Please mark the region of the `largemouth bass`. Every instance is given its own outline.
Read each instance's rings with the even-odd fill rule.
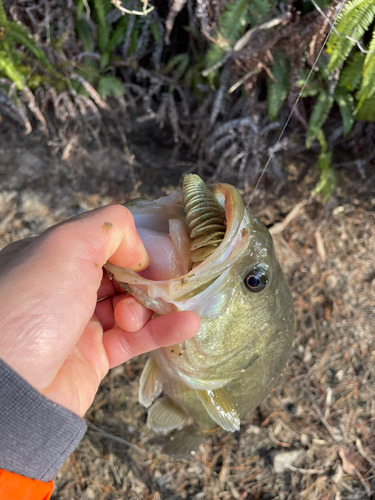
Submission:
[[[191,339],[173,346],[156,350],[150,354],[140,380],[139,401],[148,409],[148,426],[158,432],[165,432],[180,427],[192,416],[196,430],[206,431],[219,426],[228,431],[240,430],[240,420],[258,405],[279,381],[289,355],[293,339],[294,321],[293,305],[290,290],[275,255],[272,237],[267,229],[244,205],[240,195],[234,187],[226,184],[217,184],[207,188],[198,175],[185,176],[183,193],[176,192],[155,201],[136,200],[125,205],[133,214],[136,226],[151,260],[149,268],[139,274],[110,264],[105,265],[109,275],[147,307],[160,315],[175,311],[189,310],[197,312],[201,317],[200,331]]]

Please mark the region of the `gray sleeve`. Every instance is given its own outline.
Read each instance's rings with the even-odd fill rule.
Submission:
[[[28,477],[45,481],[50,481],[81,440],[86,430],[86,424],[79,416],[46,398],[33,388],[0,359],[0,468]]]

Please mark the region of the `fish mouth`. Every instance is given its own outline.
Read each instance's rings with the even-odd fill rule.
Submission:
[[[163,314],[176,310],[186,309],[181,304],[203,292],[222,275],[231,268],[234,263],[249,247],[250,233],[249,235],[250,219],[248,213],[245,209],[240,194],[233,186],[226,184],[215,184],[209,188],[214,197],[225,210],[226,230],[221,242],[214,251],[195,267],[189,270],[189,266],[185,266],[184,271],[166,279],[153,279],[147,276],[147,272],[139,273],[108,263],[104,266],[110,276],[147,306],[161,314],[159,305],[166,303],[177,306],[168,309],[164,308]],[[142,231],[151,228],[158,228],[167,238],[171,220],[179,221],[188,229],[188,224],[184,209],[184,205],[181,192],[174,191],[168,196],[152,202],[141,200],[137,200],[126,205],[133,214],[136,227],[142,238]]]

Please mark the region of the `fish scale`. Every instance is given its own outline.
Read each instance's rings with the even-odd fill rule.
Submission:
[[[213,253],[223,240],[226,230],[226,221],[225,210],[217,200],[213,194],[198,175],[190,174],[185,177],[183,185],[183,191],[182,195],[185,209],[186,219],[189,225],[191,242],[191,260],[193,264],[193,268],[197,266]]]
[[[202,180],[190,175],[185,181],[184,194],[175,192],[164,198],[153,201],[138,200],[127,205],[133,214],[137,229],[152,228],[169,240],[177,219],[184,232],[188,225],[195,238],[185,241],[187,265],[192,252],[206,252],[193,270],[183,275],[158,281],[108,263],[104,265],[112,277],[142,303],[160,316],[175,311],[191,310],[199,314],[201,318],[200,329],[194,337],[173,346],[161,347],[150,354],[140,380],[139,401],[148,408],[147,425],[157,432],[168,432],[192,421],[181,433],[181,439],[172,440],[164,451],[181,456],[189,456],[190,451],[197,451],[200,442],[206,434],[218,425],[230,433],[240,429],[241,420],[260,403],[280,380],[291,349],[294,329],[294,314],[292,298],[287,282],[276,259],[272,238],[268,230],[251,211],[245,208],[240,195],[234,187],[227,184],[217,184],[205,189]],[[179,249],[179,232],[173,235]],[[223,201],[224,210],[218,200]]]

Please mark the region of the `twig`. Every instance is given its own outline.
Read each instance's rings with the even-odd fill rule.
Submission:
[[[239,80],[234,84],[232,85],[228,91],[229,95],[230,94],[233,92],[244,83],[247,79],[256,74],[259,73],[259,72],[261,68],[259,64],[255,70],[250,71],[247,73]]]
[[[249,30],[237,41],[232,49],[228,50],[226,55],[223,58],[223,59],[211,67],[203,71],[202,72],[202,76],[206,77],[212,72],[224,65],[227,60],[236,52],[240,51],[249,41],[252,35],[258,31],[263,30],[270,29],[280,24],[289,18],[290,18],[290,12],[280,17],[264,23]],[[212,41],[215,43],[215,40]]]
[[[238,51],[242,49],[250,40],[252,35],[258,31],[263,30],[270,29],[282,23],[291,18],[291,13],[287,11],[287,13],[279,17],[266,22],[258,26],[252,28],[245,33],[236,43],[233,48],[233,51]]]
[[[111,0],[111,3],[118,9],[125,14],[129,14],[142,16],[146,16],[146,15],[154,10],[154,6],[151,6],[147,9],[148,0],[141,0],[143,4],[143,10],[141,11],[129,10],[122,6],[122,4],[121,0]]]
[[[118,443],[122,444],[143,454],[147,451],[134,444],[127,441],[122,438],[113,435],[105,431],[104,431],[95,425],[90,422],[86,419],[86,421],[88,428],[94,431],[98,434],[102,436]]]
[[[372,491],[365,479],[356,468],[355,471],[355,472],[358,478],[361,482],[363,486],[366,491],[368,497],[371,497],[372,493]]]
[[[93,100],[100,108],[105,109],[109,109],[107,104],[104,101],[99,94],[90,83],[85,80],[82,76],[72,72],[71,74],[70,72],[70,78],[75,80],[79,82],[89,94],[90,96]]]
[[[362,456],[366,460],[370,463],[373,468],[375,468],[375,461],[370,458],[366,453],[363,448],[362,444],[359,438],[357,438],[356,441],[356,445],[359,452]]]
[[[326,252],[323,239],[321,233],[319,229],[314,233],[317,247],[317,251],[323,263],[324,262],[326,261]]]
[[[317,469],[304,469],[295,467],[290,464],[286,464],[287,468],[291,470],[296,472],[300,472],[302,474],[325,474],[330,469],[325,469],[321,470]]]
[[[321,421],[324,425],[334,441],[337,442],[342,442],[343,440],[342,436],[337,436],[334,432],[330,425],[329,425],[327,421],[324,417],[319,408],[314,404],[313,406]]]
[[[285,218],[282,222],[276,224],[269,230],[272,236],[280,233],[284,231],[285,229],[293,219],[297,217],[302,207],[306,204],[306,200],[304,200],[296,205],[291,211]]]

